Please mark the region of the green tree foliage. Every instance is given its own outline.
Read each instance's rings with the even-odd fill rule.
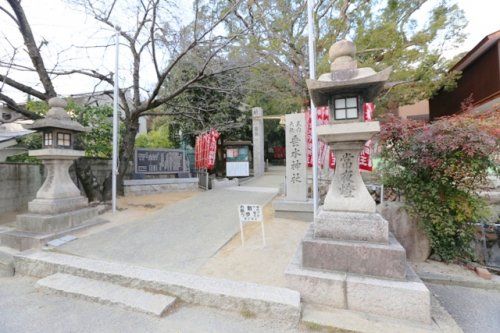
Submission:
[[[328,49],[335,41],[346,38],[357,44],[359,67],[369,66],[379,70],[392,65],[394,70],[390,79],[394,84],[378,100],[378,111],[396,108],[400,105],[407,104],[429,97],[440,87],[452,87],[457,74],[447,72],[451,62],[443,57],[443,52],[451,49],[463,41],[464,35],[462,31],[466,23],[463,13],[453,1],[429,0],[317,0],[315,8],[317,74],[329,71]],[[296,111],[308,97],[305,80],[308,76],[307,21],[306,0],[262,0],[258,1],[248,1],[248,5],[231,21],[230,28],[248,27],[249,33],[243,44],[244,54],[263,59],[254,71],[250,85],[253,92],[248,99],[251,105],[257,105],[277,113]]]
[[[78,138],[78,142],[81,148],[85,150],[86,157],[103,158],[111,158],[112,154],[112,123],[113,109],[109,106],[87,106],[77,104],[70,100],[67,109],[72,117],[86,127],[90,128],[89,132],[79,134]],[[119,130],[123,133],[123,127]]]
[[[500,108],[481,115],[476,115],[469,110],[459,115],[441,119],[429,125],[409,120],[402,120],[393,116],[383,124],[381,133],[382,153],[381,171],[386,185],[401,191],[412,214],[418,216],[430,240],[433,252],[446,262],[459,258],[471,258],[471,245],[474,235],[474,223],[487,215],[486,204],[477,194],[480,185],[485,182],[489,168],[496,168],[492,158],[498,151],[500,120]]]
[[[245,56],[241,54],[233,47],[215,42],[199,47],[178,63],[164,83],[164,94],[169,95],[183,86],[185,82],[196,76],[200,69],[205,65],[208,73],[218,73],[210,75],[194,84],[190,85],[185,91],[165,103],[162,108],[147,114],[160,116],[164,115],[168,116],[172,140],[178,140],[177,133],[181,130],[185,139],[193,144],[195,136],[199,133],[214,128],[224,135],[224,139],[247,139],[251,137],[250,115],[252,110],[244,104],[247,91],[246,83],[251,74],[247,64],[252,61]],[[202,15],[197,18],[197,25],[202,27],[211,19]],[[182,32],[187,35],[193,34],[191,25]],[[216,53],[215,50],[221,47],[225,47],[225,52]],[[208,9],[200,11],[205,13],[210,12]],[[212,59],[210,63],[206,63],[208,59]]]
[[[169,129],[168,125],[163,125],[154,129],[147,133],[141,134],[136,137],[135,146],[139,148],[174,148],[174,144],[170,141],[169,136]]]

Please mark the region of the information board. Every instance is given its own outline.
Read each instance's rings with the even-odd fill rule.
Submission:
[[[262,236],[262,240],[263,246],[266,246],[265,232],[264,225],[263,214],[263,210],[261,205],[253,204],[240,204],[238,208],[240,229],[240,234],[243,247],[245,243],[244,230],[243,225],[252,222],[260,222],[261,226]]]
[[[249,176],[249,162],[226,162],[226,176],[231,177],[244,177]]]
[[[180,149],[152,149],[140,148],[135,150],[135,172],[142,174],[166,174],[187,172],[189,171],[186,165],[186,161],[184,151]]]

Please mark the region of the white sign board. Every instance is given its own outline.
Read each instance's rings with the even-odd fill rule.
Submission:
[[[230,177],[249,176],[249,162],[226,162],[226,176]]]
[[[266,246],[264,225],[263,216],[263,210],[261,205],[251,204],[240,204],[238,208],[240,227],[240,231],[242,243],[244,247],[244,237],[243,224],[251,222],[261,222],[262,235],[263,245]]]

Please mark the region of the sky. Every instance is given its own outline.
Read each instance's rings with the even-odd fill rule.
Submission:
[[[94,20],[83,13],[67,5],[67,0],[23,0],[26,14],[39,41],[42,37],[49,41],[49,46],[44,51],[47,58],[46,64],[50,67],[57,61],[60,66],[70,68],[75,62],[84,67],[100,67],[102,72],[114,72],[114,55],[112,47],[104,54],[101,48],[87,50],[77,46],[88,45],[101,45],[108,44],[113,41],[113,32],[110,28],[102,29],[98,28]],[[468,36],[466,40],[459,48],[446,53],[447,58],[469,50],[488,34],[500,29],[500,0],[455,0],[464,11],[466,17],[469,22],[465,30]],[[89,92],[94,89],[95,81],[82,76],[74,76],[55,79],[56,91],[63,95]],[[0,15],[0,59],[8,59],[13,49],[6,41],[6,36],[16,47],[22,44],[16,27],[4,15]],[[192,0],[176,0],[182,23],[188,22],[192,18],[191,9]],[[119,69],[123,81],[128,77],[124,74],[130,72],[129,63],[124,48],[121,48],[120,65]],[[36,78],[31,73],[10,71],[9,75],[16,79],[30,84],[36,82]],[[13,94],[9,87],[3,87],[4,91],[20,102],[27,98],[21,94]],[[153,73],[152,67],[144,63],[140,71],[148,76]],[[70,51],[59,54],[52,50],[65,50],[71,45],[75,46]],[[110,86],[101,85],[96,90],[112,89]],[[125,26],[131,18],[125,17],[122,22]],[[6,73],[6,68],[0,68],[2,74]],[[0,5],[4,5],[6,0],[0,0]],[[25,56],[26,65],[31,65]],[[19,49],[18,54],[22,55],[23,50]],[[122,86],[128,83],[122,82]]]

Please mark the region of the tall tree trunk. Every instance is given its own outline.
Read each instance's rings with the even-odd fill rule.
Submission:
[[[138,119],[134,118],[126,118],[124,121],[125,130],[122,139],[121,149],[119,161],[119,165],[117,179],[117,189],[119,193],[123,195],[123,181],[127,175],[129,171],[129,167],[131,162],[134,158],[135,138],[138,132],[139,128],[139,124]]]

